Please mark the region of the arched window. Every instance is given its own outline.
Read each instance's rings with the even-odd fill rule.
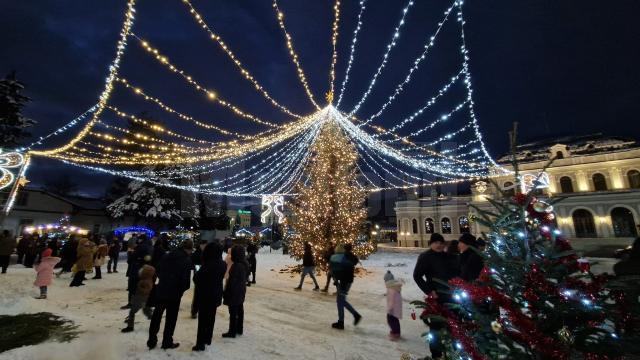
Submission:
[[[592,215],[588,210],[582,209],[578,209],[573,212],[572,217],[575,230],[576,237],[580,238],[591,237],[597,237],[594,219]]]
[[[470,233],[470,226],[468,218],[469,217],[463,216],[459,218],[459,231],[461,234],[464,233]]]
[[[425,221],[425,233],[430,234],[434,233],[435,232],[435,228],[433,219],[431,218],[426,218]]]
[[[636,170],[632,170],[627,173],[627,175],[629,183],[629,187],[635,189],[640,189],[640,171]]]
[[[611,210],[611,218],[615,236],[618,237],[633,237],[637,236],[636,224],[632,213],[628,208],[618,207]]]
[[[607,184],[606,179],[604,175],[599,173],[595,173],[592,177],[593,182],[595,191],[606,191],[607,189]]]
[[[556,159],[563,159],[564,157],[564,155],[562,151],[557,151],[556,154]]]
[[[560,178],[560,184],[561,192],[564,193],[572,193],[574,192],[572,179],[568,176],[564,176]]]
[[[503,184],[503,189],[507,196],[515,196],[515,190],[513,182],[508,181]]]
[[[445,234],[451,234],[452,230],[451,222],[449,218],[445,217],[441,219],[441,225],[442,233]]]
[[[417,234],[418,232],[418,221],[415,219],[413,219],[412,222],[412,233]]]

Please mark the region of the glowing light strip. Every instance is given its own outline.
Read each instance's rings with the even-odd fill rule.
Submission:
[[[450,15],[455,5],[453,5],[445,11],[445,17],[438,25],[438,27],[434,34],[430,37],[429,41],[424,46],[424,52],[414,60],[414,65],[410,69],[404,80],[396,86],[394,93],[388,97],[388,101],[384,103],[379,111],[370,117],[363,123],[360,126],[366,125],[381,115],[384,110],[388,107],[403,90],[405,85],[411,81],[413,73],[418,69],[421,63],[427,56],[430,50],[434,45],[436,39]]]
[[[38,140],[25,147],[18,149],[18,151],[23,152],[30,150],[33,146],[38,145],[42,145],[42,142],[54,136],[61,134],[74,127],[83,120],[90,114],[94,112],[99,106],[96,104],[63,126],[45,136],[41,136]]]
[[[236,57],[230,48],[228,44],[224,42],[220,36],[214,32],[210,26],[206,23],[189,0],[183,0],[183,3],[189,7],[189,11],[199,25],[208,33],[210,38],[218,44],[220,48],[224,51],[236,66],[244,78],[251,82],[256,90],[260,92],[265,98],[271,102],[271,104],[278,108],[285,113],[297,118],[301,118],[302,116],[294,113],[284,106],[280,104],[275,100],[269,94],[242,64]]]
[[[388,142],[390,143],[394,142],[403,141],[411,137],[415,137],[428,130],[431,129],[441,122],[444,122],[451,118],[454,114],[469,104],[469,100],[465,100],[465,101],[459,104],[453,109],[448,113],[439,117],[439,118],[428,125],[427,126],[413,132],[406,136],[404,136],[400,139],[385,140],[384,142]]]
[[[117,44],[117,48],[116,55],[112,63],[109,67],[109,74],[106,80],[105,88],[100,96],[97,108],[93,114],[93,118],[69,143],[58,148],[50,150],[31,150],[30,154],[47,156],[57,154],[69,149],[85,136],[86,136],[99,117],[107,103],[113,89],[113,81],[117,76],[120,63],[126,48],[128,36],[134,23],[135,3],[136,0],[129,0],[127,4],[128,8],[120,34],[120,38]]]
[[[332,55],[330,71],[330,82],[329,99],[329,103],[333,103],[334,86],[336,74],[335,71],[335,67],[337,60],[337,45],[339,25],[340,15],[340,0],[336,0],[334,6],[334,19],[332,27]]]
[[[402,27],[405,23],[405,18],[410,9],[414,4],[414,0],[409,0],[407,5],[403,9],[401,18],[398,25],[396,27],[390,44],[387,45],[387,49],[384,55],[381,63],[369,84],[367,89],[360,100],[356,105],[351,111],[348,116],[349,118],[358,111],[365,101],[371,92],[379,76],[386,65],[391,51],[397,44],[397,40],[400,35],[400,31]]]
[[[273,4],[272,5],[276,12],[277,18],[278,23],[283,32],[286,39],[286,45],[288,49],[291,58],[293,62],[297,69],[298,77],[304,88],[311,102],[317,110],[322,110],[316,102],[308,84],[306,77],[299,61],[298,56],[294,48],[291,36],[286,29],[284,22],[284,14],[278,6],[277,0],[273,0]]]
[[[166,67],[173,72],[180,75],[184,80],[193,86],[199,91],[206,95],[208,99],[229,109],[235,114],[243,118],[248,119],[257,123],[276,128],[281,126],[271,122],[263,120],[256,116],[246,112],[235,105],[221,98],[216,91],[211,90],[199,84],[197,81],[193,80],[193,77],[171,63],[167,56],[161,54],[158,49],[150,45],[149,42],[144,40],[132,33],[130,35],[138,40],[141,45],[147,52],[152,53],[157,60]]]
[[[355,51],[359,32],[360,32],[362,24],[362,17],[365,7],[366,0],[362,0],[358,3],[360,4],[360,9],[357,20],[357,26],[354,31],[354,35],[351,44],[350,54],[345,76],[342,83],[340,92],[338,100],[336,104],[336,108],[339,108],[341,102],[346,89],[346,86],[349,80],[349,75],[355,56]]]
[[[10,197],[7,202],[4,208],[5,215],[8,215],[14,204],[17,197],[18,191],[19,191],[18,184],[13,185],[17,187],[11,193]],[[30,164],[31,159],[29,155],[25,153],[23,160],[23,164],[22,168],[17,177],[18,180],[24,177]]]

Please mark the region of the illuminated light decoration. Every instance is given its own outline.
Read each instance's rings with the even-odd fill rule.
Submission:
[[[25,147],[19,149],[17,150],[21,152],[25,152],[37,145],[42,145],[44,141],[50,138],[61,134],[74,127],[84,120],[89,115],[97,109],[98,105],[96,104],[63,126],[52,132],[44,136],[42,136],[36,141]]]
[[[484,181],[479,181],[475,183],[475,188],[478,193],[483,194],[488,190],[488,184]]]
[[[129,0],[127,4],[128,9],[125,14],[125,19],[120,34],[120,38],[116,47],[116,55],[113,61],[109,67],[109,74],[106,80],[104,89],[100,97],[92,118],[78,134],[66,144],[60,147],[50,150],[31,150],[30,154],[48,156],[58,154],[71,148],[79,141],[86,136],[99,117],[108,102],[113,89],[113,82],[117,76],[118,71],[122,57],[125,51],[130,30],[134,22],[135,4],[136,0]]]
[[[49,224],[25,227],[24,230],[25,233],[32,234],[38,232],[52,231],[70,233],[75,233],[85,235],[89,233],[89,230],[85,229],[75,226],[70,226],[64,225],[57,223],[52,223],[54,224]]]
[[[272,5],[276,13],[277,20],[280,27],[284,34],[286,41],[286,45],[291,59],[295,66],[297,70],[298,77],[300,81],[303,86],[308,97],[317,110],[322,110],[316,102],[307,81],[306,77],[299,60],[298,55],[295,50],[291,36],[286,29],[284,21],[284,14],[278,6],[277,0],[273,0]]]
[[[330,75],[330,89],[328,93],[328,97],[327,101],[329,104],[333,104],[335,77],[336,79],[335,67],[337,60],[337,47],[338,35],[340,16],[340,0],[336,0],[334,6],[334,19],[332,27],[332,37],[331,41],[332,45],[332,53],[331,64],[329,73]]]
[[[128,227],[124,227],[118,228],[114,230],[114,235],[118,237],[122,237],[128,233],[134,232],[135,233],[144,233],[149,238],[151,238],[155,236],[155,231],[151,229],[146,227],[136,226],[132,226]]]
[[[285,217],[283,212],[284,202],[284,197],[281,195],[262,195],[262,206],[267,208],[261,213],[261,219],[262,223],[266,223],[270,215],[277,217],[277,222],[282,223]]]
[[[183,79],[193,86],[199,91],[205,94],[208,99],[229,109],[237,115],[263,125],[273,127],[280,127],[277,124],[267,121],[261,119],[256,116],[246,112],[241,109],[240,108],[221,98],[216,91],[211,90],[201,85],[193,79],[194,78],[173,65],[166,56],[162,55],[158,50],[158,49],[151,46],[148,41],[143,40],[131,32],[129,36],[131,36],[139,40],[141,45],[147,52],[152,53],[159,62],[169,68],[173,72],[180,75]],[[134,91],[138,92],[137,87]]]
[[[349,59],[347,67],[345,74],[345,78],[343,80],[338,100],[336,104],[336,108],[339,108],[341,102],[349,80],[349,74],[352,67],[353,62],[355,58],[355,53],[358,36],[362,26],[362,16],[364,12],[366,0],[362,0],[359,2],[360,8],[359,13],[357,19],[357,24],[351,44]]]
[[[236,66],[243,77],[252,83],[255,89],[261,93],[265,98],[271,102],[271,104],[278,108],[285,113],[297,118],[301,118],[302,116],[294,113],[284,106],[280,104],[275,100],[269,94],[242,64],[237,58],[227,43],[225,43],[219,35],[215,33],[209,25],[204,21],[202,16],[195,8],[189,0],[183,0],[183,3],[189,7],[189,12],[200,26],[209,34],[210,39],[216,42],[219,46],[228,56]]]
[[[17,176],[17,180],[9,194],[9,197],[3,208],[3,212],[6,216],[9,213],[15,203],[20,186],[25,186],[28,182],[26,179],[26,173],[29,167],[31,159],[29,153],[22,156],[22,166]]]
[[[348,116],[349,118],[353,115],[358,111],[365,101],[375,85],[377,79],[385,67],[392,49],[396,46],[398,38],[399,38],[401,29],[405,23],[405,18],[411,8],[414,4],[414,0],[409,0],[407,4],[403,9],[401,19],[396,27],[390,43],[387,45],[387,49],[384,55],[382,61],[369,84],[367,89],[359,101],[350,112]]]
[[[25,164],[25,159],[22,154],[17,152],[13,152],[3,153],[1,148],[0,151],[0,190],[8,187],[14,183],[15,177],[13,173],[9,169],[19,168]]]
[[[384,111],[404,89],[404,86],[408,84],[412,79],[413,73],[418,70],[421,63],[427,56],[430,49],[435,45],[435,41],[449,17],[455,5],[453,5],[446,10],[444,19],[438,23],[438,27],[434,34],[430,37],[428,42],[424,46],[424,50],[414,61],[414,65],[410,69],[404,80],[399,84],[396,87],[393,94],[388,97],[388,101],[382,105],[379,111],[371,116],[359,126],[364,126],[381,115]]]
[[[550,187],[550,178],[548,172],[541,172],[538,174],[532,174],[530,173],[522,174],[520,178],[520,184],[522,193],[526,194],[535,189],[542,189]]]
[[[182,120],[191,122],[203,128],[217,131],[225,135],[231,135],[246,139],[250,139],[258,137],[266,133],[266,132],[254,135],[246,135],[226,130],[214,125],[197,120],[192,117],[177,111],[168,106],[158,99],[147,94],[143,90],[138,87],[135,87],[129,84],[127,80],[118,78],[117,81],[147,101],[153,102],[162,109],[169,113],[177,116]],[[112,107],[114,109],[118,108]]]

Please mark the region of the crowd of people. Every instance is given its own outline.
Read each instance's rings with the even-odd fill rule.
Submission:
[[[211,345],[217,310],[222,305],[228,306],[229,326],[222,338],[234,338],[244,333],[244,304],[248,286],[256,283],[258,245],[252,242],[246,246],[215,242],[184,240],[176,247],[172,247],[166,235],[150,238],[145,235],[134,235],[127,240],[97,236],[71,236],[65,241],[27,234],[19,242],[5,229],[0,235],[0,268],[6,273],[11,254],[17,251],[17,261],[27,267],[33,267],[37,274],[34,284],[40,291],[39,299],[46,299],[55,274],[57,277],[66,272],[72,273],[71,287],[83,286],[88,273],[94,273],[93,280],[102,279],[102,267],[106,264],[108,273],[118,273],[118,261],[122,251],[126,250],[127,303],[120,308],[128,311],[124,333],[134,331],[136,315],[140,310],[150,320],[147,347],[153,350],[158,344],[158,335],[164,315],[164,328],[160,345],[162,349],[174,349],[180,345],[173,338],[183,294],[194,284],[191,316],[198,319],[196,342],[192,351],[202,351]],[[484,240],[467,233],[448,243],[441,234],[433,233],[428,243],[429,248],[418,257],[413,273],[414,282],[427,295],[444,304],[450,301],[445,283],[456,276],[468,282],[477,280],[484,266],[482,253],[485,245]],[[311,244],[305,242],[300,281],[295,290],[301,290],[307,274],[315,284],[313,290],[327,292],[331,281],[336,287],[337,321],[330,326],[334,329],[345,330],[345,309],[352,315],[354,327],[358,325],[362,317],[348,301],[347,297],[355,278],[355,267],[359,262],[351,244],[339,244],[329,247],[324,254],[314,254]],[[386,317],[389,328],[389,338],[394,341],[400,339],[403,302],[401,293],[404,282],[388,271],[384,275],[387,302]],[[616,275],[640,275],[640,238],[635,240],[628,256],[614,266]],[[441,339],[434,338],[429,342],[433,359],[441,358],[443,354]],[[326,283],[322,290],[315,276],[319,261],[326,265]],[[430,324],[432,337],[437,335],[438,324]],[[54,273],[54,268],[59,268],[59,273]]]

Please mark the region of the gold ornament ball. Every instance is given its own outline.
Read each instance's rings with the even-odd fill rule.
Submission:
[[[497,334],[503,333],[502,332],[502,326],[498,321],[494,321],[491,323],[491,327],[493,331]]]
[[[569,345],[573,344],[574,340],[574,338],[571,332],[567,326],[563,326],[557,333],[560,340],[564,343]]]

